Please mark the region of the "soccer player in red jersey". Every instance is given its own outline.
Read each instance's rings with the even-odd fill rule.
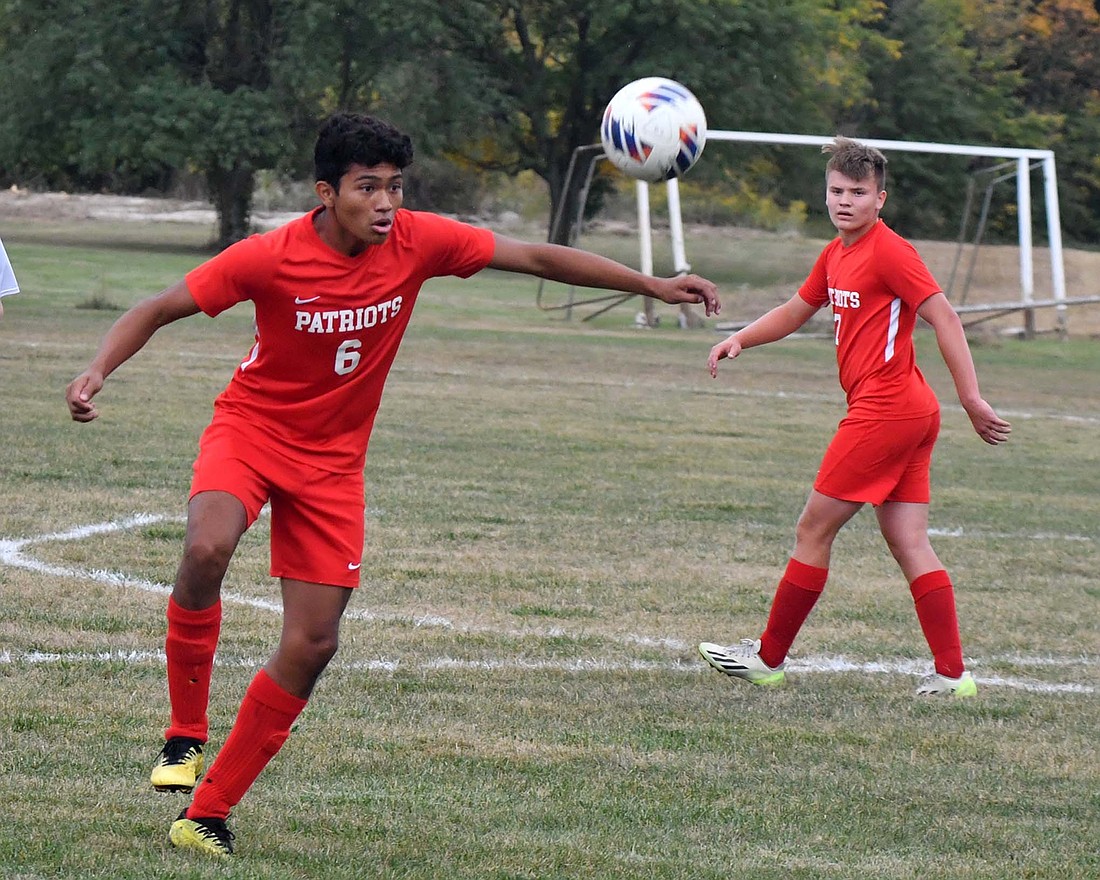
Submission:
[[[353,588],[358,587],[364,535],[364,465],[367,446],[385,382],[423,282],[438,275],[467,277],[487,267],[529,274],[574,285],[621,290],[673,303],[702,303],[708,316],[720,310],[715,284],[695,275],[655,279],[604,257],[563,246],[523,242],[430,213],[402,209],[403,171],[414,157],[410,138],[376,118],[341,112],[323,124],[314,149],[319,208],[277,229],[236,243],[160,293],[136,304],[111,326],[87,369],[69,384],[66,396],[72,419],[87,423],[98,416],[93,398],[117,367],[138,352],[160,327],[201,312],[212,316],[247,300],[255,309],[256,341],[214,404],[214,417],[202,436],[194,469],[183,554],[167,609],[166,655],[171,714],[162,751],[150,776],[157,790],[192,791],[203,770],[210,680],[221,620],[220,590],[238,541],[268,502],[271,507],[271,575],[281,580],[283,628],[277,649],[249,685],[230,735],[168,836],[174,845],[226,856],[234,849],[226,818],[286,739],[320,675],[337,650],[339,624]]]
[[[878,218],[885,200],[886,159],[879,150],[839,136],[822,151],[831,154],[826,166],[826,206],[839,235],[823,249],[805,282],[792,298],[710,349],[708,365],[713,378],[722,359],[738,357],[742,350],[779,340],[794,332],[826,305],[831,305],[840,382],[846,393],[848,411],[826,451],[811,492],[797,523],[794,549],[776,591],[766,627],[760,638],[726,646],[705,642],[698,649],[708,664],[729,675],[762,685],[782,684],[786,654],[826,584],[833,541],[841,528],[867,503],[874,505],[881,533],[910,587],[921,627],[933,655],[935,672],[920,683],[917,694],[975,695],[974,677],[964,668],[952,582],[929,541],[930,461],[940,424],[939,403],[915,362],[912,336],[917,316],[931,324],[960,401],[979,437],[992,446],[1007,441],[1011,428],[982,397],[962,323],[914,248]]]

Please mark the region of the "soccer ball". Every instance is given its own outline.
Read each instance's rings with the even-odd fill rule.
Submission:
[[[601,142],[607,158],[618,168],[636,179],[652,182],[683,176],[698,160],[705,146],[707,130],[705,113],[700,103],[686,87],[672,80],[660,77],[646,77],[627,84],[616,93],[605,109],[601,126]]]

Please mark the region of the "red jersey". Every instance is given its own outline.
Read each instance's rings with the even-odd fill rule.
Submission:
[[[929,297],[942,291],[914,247],[880,220],[852,246],[844,247],[839,236],[825,247],[798,293],[806,303],[819,308],[828,303],[832,305],[840,382],[846,394],[849,417],[888,420],[923,417],[938,411],[938,400],[916,365],[912,338],[918,307]]]
[[[186,275],[187,286],[201,310],[211,316],[248,299],[255,306],[256,342],[214,405],[214,420],[231,419],[255,440],[299,461],[307,460],[332,472],[361,471],[384,385],[422,284],[429,278],[448,275],[467,277],[488,266],[495,246],[492,232],[428,213],[398,210],[386,241],[351,257],[338,252],[322,241],[312,222],[320,208],[277,229],[240,241]]]

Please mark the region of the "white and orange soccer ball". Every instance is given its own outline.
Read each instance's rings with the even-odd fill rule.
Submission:
[[[660,77],[645,77],[627,84],[612,97],[604,112],[600,132],[602,145],[607,158],[618,168],[630,176],[645,181],[654,182],[683,176],[699,159],[706,143],[707,123],[703,108],[691,91],[676,81]]]

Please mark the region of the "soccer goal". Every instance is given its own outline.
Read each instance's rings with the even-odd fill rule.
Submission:
[[[571,158],[564,184],[567,191],[574,175],[584,175],[577,200],[576,214],[570,227],[569,245],[574,245],[583,227],[583,219],[590,189],[597,165],[606,159],[601,143],[576,147]],[[575,309],[584,306],[595,306],[583,319],[587,321],[633,298],[634,294],[612,293],[577,299],[575,287],[569,286],[565,302],[551,302],[545,293],[546,281],[540,278],[537,286],[536,305],[542,311],[564,311],[565,319],[571,319]],[[639,243],[639,271],[649,275],[654,275],[653,238],[648,184],[639,180],[636,189],[636,203]],[[677,179],[666,181],[668,189],[669,224],[672,241],[673,269],[675,274],[687,274],[692,270],[687,262]],[[549,238],[555,242],[565,218],[560,207],[552,221]],[[648,299],[644,303],[646,321],[652,320],[653,301]]]
[[[999,180],[1015,180],[1017,215],[1018,258],[1018,298],[988,303],[952,302],[959,313],[998,317],[1015,313],[1023,314],[1022,334],[1030,336],[1035,332],[1035,309],[1055,308],[1058,332],[1066,332],[1068,305],[1100,302],[1100,296],[1067,298],[1066,281],[1054,152],[1049,150],[942,143],[858,138],[861,142],[887,152],[917,152],[1004,160],[1004,171]],[[1041,300],[1035,297],[1035,249],[1032,238],[1033,202],[1031,174],[1034,167],[1041,171],[1050,273],[1050,296]],[[721,142],[819,147],[832,141],[832,136],[826,136],[711,129],[706,137],[709,145]],[[677,180],[667,181],[668,224],[674,268],[678,272],[689,271]],[[649,184],[640,181],[636,183],[640,270],[652,274],[653,232],[649,208]],[[577,148],[569,174],[584,173],[580,213],[597,163],[603,158],[599,143]],[[543,289],[539,288],[539,308],[571,308],[590,302],[612,303],[599,310],[605,311],[630,297],[605,297],[598,300],[572,300],[563,305],[548,306],[541,300]],[[954,267],[950,279],[954,284]]]
[[[860,138],[861,142],[887,152],[917,152],[1009,160],[1015,164],[1014,174],[1016,189],[1019,277],[1018,300],[978,304],[957,304],[955,309],[961,313],[1023,313],[1025,335],[1034,334],[1034,308],[1054,307],[1058,310],[1057,324],[1064,330],[1068,305],[1057,184],[1055,157],[1051,150]],[[1050,256],[1051,298],[1036,301],[1034,248],[1032,239],[1033,205],[1031,171],[1033,163],[1042,169],[1047,238]],[[792,134],[718,130],[708,132],[708,141],[821,146],[832,141],[831,137]],[[1100,298],[1086,297],[1082,301],[1100,301]]]

